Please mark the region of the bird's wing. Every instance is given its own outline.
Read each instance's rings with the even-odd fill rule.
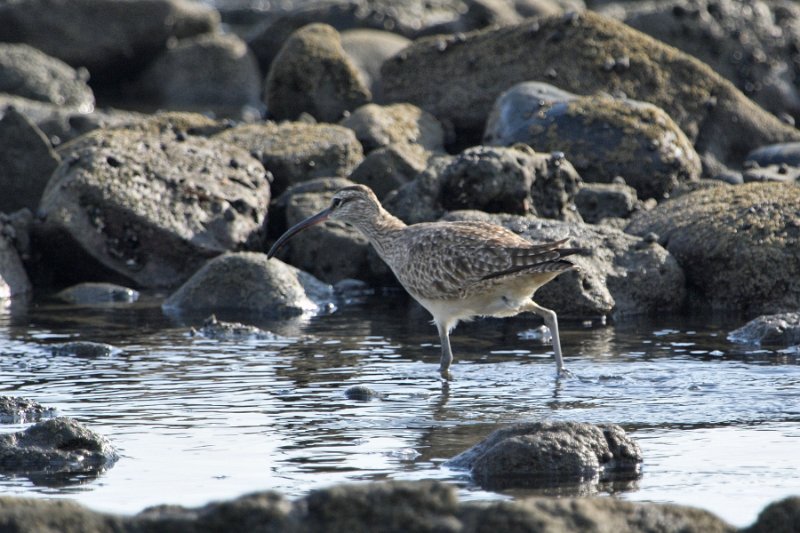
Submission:
[[[566,241],[561,241],[542,244],[534,244],[501,226],[480,222],[449,222],[413,225],[407,229],[410,244],[406,249],[407,253],[402,262],[402,267],[395,271],[399,280],[411,294],[430,299],[446,299],[459,298],[471,287],[480,282],[513,274],[523,271],[536,272],[550,272],[568,267],[554,268],[553,262],[559,263],[561,254],[558,249]]]

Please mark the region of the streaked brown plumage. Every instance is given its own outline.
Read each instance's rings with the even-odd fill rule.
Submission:
[[[436,222],[407,225],[384,209],[372,191],[362,184],[341,189],[335,194],[330,207],[296,225],[281,236],[268,253],[271,258],[285,242],[301,230],[328,219],[340,220],[357,228],[366,236],[409,294],[432,314],[442,343],[441,372],[447,374],[452,361],[449,334],[459,321],[481,316],[509,317],[527,310],[543,317],[552,334],[558,374],[564,373],[556,314],[536,304],[531,298],[537,289],[574,265],[562,258],[577,251],[563,246],[567,240],[536,245],[501,226],[482,222]]]

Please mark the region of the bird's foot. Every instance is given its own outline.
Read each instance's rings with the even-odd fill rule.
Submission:
[[[453,376],[451,372],[450,371],[449,367],[440,367],[440,374],[443,380],[447,381],[451,381],[453,380]]]
[[[563,367],[557,370],[557,379],[566,378],[574,378],[576,374],[574,374],[565,368]]]

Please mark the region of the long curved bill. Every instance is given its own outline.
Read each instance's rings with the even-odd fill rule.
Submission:
[[[330,215],[332,210],[330,207],[298,223],[286,231],[273,245],[267,254],[268,259],[272,258],[288,240],[301,231],[326,220]]]

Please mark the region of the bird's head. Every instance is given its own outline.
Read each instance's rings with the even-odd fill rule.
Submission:
[[[362,227],[374,221],[381,213],[382,208],[379,201],[371,189],[363,185],[354,185],[340,189],[335,193],[329,206],[322,211],[300,222],[285,232],[274,244],[267,254],[269,258],[273,257],[278,250],[291,238],[301,231],[326,220],[337,220],[356,227]]]

